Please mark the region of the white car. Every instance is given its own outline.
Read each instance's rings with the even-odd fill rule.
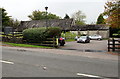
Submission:
[[[81,37],[77,39],[77,43],[90,43],[90,38],[87,36],[81,36]]]
[[[97,40],[102,40],[102,36],[100,35],[94,34],[96,35],[89,36],[90,39]]]

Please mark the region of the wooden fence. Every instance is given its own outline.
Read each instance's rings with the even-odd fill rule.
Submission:
[[[108,51],[116,52],[120,52],[120,40],[117,38],[112,38],[108,40]]]
[[[8,34],[6,34],[3,32],[1,32],[0,35],[1,38],[2,36],[2,41],[6,42],[19,43],[27,43],[26,40],[23,40],[23,36],[22,32],[16,32]],[[34,45],[38,45],[47,46],[58,47],[58,38],[47,38],[47,39],[39,43],[28,43]]]
[[[2,39],[2,41],[7,42],[19,43],[23,43],[22,42],[23,35],[22,32],[12,32],[8,34],[3,33],[5,32],[0,32],[0,36]]]
[[[36,45],[47,46],[54,47],[58,47],[59,46],[58,42],[58,38],[47,38],[46,40],[42,41],[39,43],[30,43],[28,44]],[[25,40],[24,39],[24,41],[25,41]]]
[[[22,32],[12,32],[8,34],[3,33],[5,32],[0,32],[0,34],[2,37],[15,38],[23,38],[23,36]]]

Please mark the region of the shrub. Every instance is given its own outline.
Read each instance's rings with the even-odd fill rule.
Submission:
[[[41,41],[45,39],[45,33],[46,29],[44,28],[30,28],[23,31],[23,39],[24,39],[28,42],[37,42]]]
[[[61,36],[66,38],[67,39],[74,39],[76,35],[77,37],[78,35],[77,34],[70,32],[66,32],[65,34],[63,33],[62,32]]]
[[[61,29],[58,27],[48,27],[46,34],[48,38],[56,37],[60,37],[61,33]]]
[[[42,28],[30,28],[23,31],[23,39],[27,40],[26,41],[26,42],[33,43],[39,43],[47,39],[48,38],[58,37],[59,36],[61,32],[60,28],[56,27],[48,27],[47,29],[44,27],[40,27]]]

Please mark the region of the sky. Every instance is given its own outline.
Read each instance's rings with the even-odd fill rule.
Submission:
[[[28,15],[32,14],[32,12],[36,10],[45,11],[45,7],[47,6],[48,8],[48,12],[49,12],[53,14],[57,14],[56,15],[61,17],[64,18],[65,14],[67,14],[71,17],[73,13],[74,13],[80,10],[81,11],[86,15],[86,19],[85,20],[87,24],[90,24],[96,22],[99,15],[104,12],[104,6],[106,1],[107,3],[107,0],[0,0],[0,7],[1,7],[5,8],[7,13],[8,13],[9,16],[12,16],[12,18],[17,19],[20,21],[26,21],[31,20],[28,17]]]

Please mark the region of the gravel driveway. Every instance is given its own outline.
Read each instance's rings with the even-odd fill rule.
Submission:
[[[70,42],[66,42],[65,46],[60,47],[60,49],[69,50],[76,50],[87,51],[85,50],[90,51],[99,51],[97,52],[102,51],[100,52],[104,51],[102,52],[107,51],[107,40],[100,40],[102,41],[95,40],[91,40],[90,43],[77,43],[76,41]]]

